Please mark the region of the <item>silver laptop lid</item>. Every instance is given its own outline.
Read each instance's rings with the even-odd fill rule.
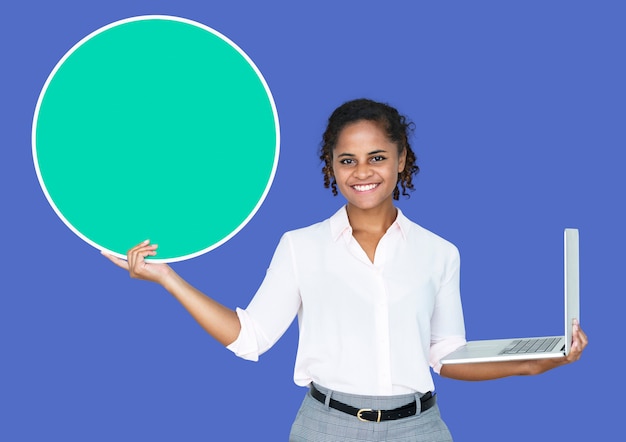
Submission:
[[[572,340],[573,328],[572,324],[574,319],[580,320],[579,295],[579,233],[578,229],[568,228],[564,232],[564,281],[565,303],[565,354],[569,354]]]

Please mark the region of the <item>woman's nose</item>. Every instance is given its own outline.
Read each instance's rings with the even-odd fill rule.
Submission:
[[[360,179],[362,179],[366,178],[371,175],[371,169],[367,163],[361,163],[356,166],[355,171],[355,176]]]

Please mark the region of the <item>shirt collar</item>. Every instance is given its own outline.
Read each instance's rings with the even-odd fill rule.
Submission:
[[[333,241],[337,241],[344,233],[351,235],[352,229],[349,223],[345,204],[329,219],[331,232],[332,237]]]
[[[410,230],[409,226],[411,222],[402,212],[398,207],[397,210],[397,216],[396,220],[392,226],[397,225],[404,240],[407,240],[407,235]]]
[[[352,235],[352,229],[349,222],[345,205],[329,218],[331,233],[333,241],[337,241],[343,234]],[[397,218],[387,231],[398,229],[405,240],[406,240],[410,221],[404,215],[401,210],[397,207]]]

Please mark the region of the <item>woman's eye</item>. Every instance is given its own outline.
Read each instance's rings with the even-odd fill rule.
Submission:
[[[350,159],[342,159],[341,161],[340,159],[340,164],[348,165],[353,164],[354,160]]]
[[[373,162],[377,162],[385,160],[386,158],[383,156],[377,155],[379,156],[376,156],[372,157],[371,161]]]

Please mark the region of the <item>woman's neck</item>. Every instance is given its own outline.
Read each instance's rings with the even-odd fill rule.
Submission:
[[[386,232],[390,226],[394,223],[397,217],[397,210],[391,201],[390,203],[370,209],[360,209],[348,203],[346,207],[348,218],[353,232],[367,232],[371,233],[378,232]]]

